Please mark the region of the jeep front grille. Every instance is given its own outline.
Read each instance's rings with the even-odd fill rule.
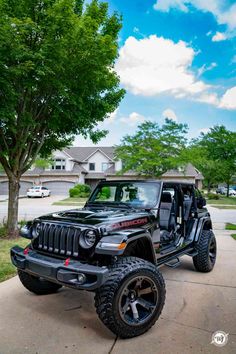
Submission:
[[[42,222],[38,230],[39,236],[33,241],[33,247],[36,249],[51,253],[60,255],[65,256],[69,256],[78,257],[79,253],[79,238],[82,232],[81,228],[66,225],[62,224],[57,224]]]

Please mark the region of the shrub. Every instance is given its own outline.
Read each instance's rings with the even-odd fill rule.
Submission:
[[[105,200],[109,199],[110,195],[111,195],[110,188],[111,187],[103,187],[100,193],[99,199]]]
[[[90,195],[91,191],[91,189],[89,185],[83,184],[78,184],[69,190],[69,194],[71,198],[86,198]]]
[[[207,196],[208,199],[213,200],[219,200],[220,198],[221,197],[217,194],[213,193],[208,193]]]
[[[7,236],[7,229],[6,225],[0,225],[0,238],[3,238]]]

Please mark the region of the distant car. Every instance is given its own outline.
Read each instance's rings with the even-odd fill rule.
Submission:
[[[217,195],[218,194],[225,195],[227,194],[227,189],[224,187],[218,187],[216,190]]]
[[[235,190],[232,188],[230,188],[229,191],[229,196],[236,196],[236,190]]]
[[[41,197],[41,198],[45,197],[49,197],[51,193],[51,192],[48,188],[41,186],[34,186],[30,188],[29,188],[27,192],[27,196],[28,198],[35,197]]]

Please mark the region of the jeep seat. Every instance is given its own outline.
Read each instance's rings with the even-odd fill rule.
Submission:
[[[171,227],[174,223],[175,219],[173,213],[173,209],[174,203],[170,192],[163,192],[161,196],[160,213],[159,212],[160,218],[160,222],[159,222],[161,230],[162,229],[167,230],[169,231]]]
[[[183,207],[184,211],[184,221],[188,221],[188,220],[190,213],[192,205],[193,199],[192,201],[192,197],[188,195],[184,195]]]

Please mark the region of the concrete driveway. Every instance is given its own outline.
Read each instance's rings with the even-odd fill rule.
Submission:
[[[160,319],[150,331],[142,336],[133,339],[125,340],[118,339],[104,327],[97,317],[93,304],[93,294],[69,289],[63,289],[56,294],[44,296],[36,296],[25,290],[16,277],[0,284],[0,354],[63,354],[67,353],[92,354],[110,353],[115,354],[142,354],[146,353],[173,354],[223,353],[231,354],[236,352],[236,243],[223,228],[223,224],[216,224],[216,232],[218,244],[218,260],[213,272],[205,274],[194,271],[191,258],[184,257],[180,267],[176,269],[171,269],[164,266],[161,270],[165,278],[167,289],[166,303]],[[226,346],[219,348],[211,343],[212,333],[218,330],[222,330],[229,334],[229,340]]]

